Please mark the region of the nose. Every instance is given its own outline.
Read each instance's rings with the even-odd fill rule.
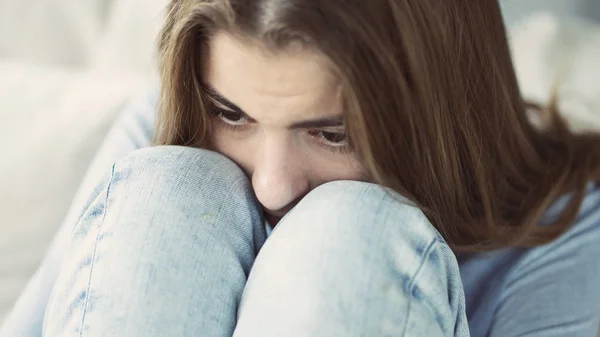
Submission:
[[[288,206],[308,193],[310,184],[299,155],[294,153],[293,146],[289,146],[286,141],[271,141],[263,144],[258,152],[255,161],[254,170],[252,174],[252,184],[257,198],[264,208],[274,212],[283,210]]]

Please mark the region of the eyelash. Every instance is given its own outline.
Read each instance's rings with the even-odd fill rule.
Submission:
[[[351,151],[351,149],[347,142],[343,145],[332,145],[326,140],[322,137],[323,133],[336,133],[322,130],[311,130],[307,133],[313,138],[316,139],[319,144],[324,148],[334,153],[346,153]],[[249,126],[247,123],[242,124],[238,125],[229,123],[230,122],[225,121],[224,114],[235,114],[235,112],[231,112],[215,106],[211,110],[211,114],[214,118],[218,119],[218,122],[229,131],[241,131]]]

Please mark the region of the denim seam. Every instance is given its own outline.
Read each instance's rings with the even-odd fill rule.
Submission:
[[[113,164],[111,170],[111,176],[107,186],[105,198],[105,205],[103,210],[102,219],[99,225],[98,231],[94,245],[94,248],[90,265],[90,268],[88,284],[86,290],[86,296],[82,315],[80,328],[79,337],[81,337],[83,333],[84,323],[86,315],[89,302],[92,277],[99,239],[100,237],[107,212],[109,196],[115,173],[115,164]]]
[[[403,331],[400,337],[406,337],[412,305],[413,296],[412,293],[414,288],[416,284],[416,280],[419,276],[431,252],[438,241],[434,238],[427,248],[419,266],[417,270],[411,280],[408,288],[409,292],[409,301],[407,311],[405,317],[405,323]]]

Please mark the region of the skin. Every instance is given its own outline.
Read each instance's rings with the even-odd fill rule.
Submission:
[[[223,32],[215,35],[210,41],[207,55],[204,59],[203,80],[209,89],[214,105],[211,109],[214,119],[211,135],[214,148],[237,163],[246,173],[251,180],[254,191],[264,210],[266,220],[272,227],[309,192],[323,183],[338,180],[363,180],[363,169],[346,143],[340,86],[330,70],[328,60],[316,52],[299,44],[293,44],[284,51],[276,52],[268,51],[261,46],[243,42],[231,35]]]

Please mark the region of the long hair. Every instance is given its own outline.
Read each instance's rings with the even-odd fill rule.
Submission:
[[[559,116],[555,100],[547,107],[529,105],[522,99],[513,67],[498,0],[196,0],[173,0],[159,42],[162,87],[156,143],[208,147],[210,126],[200,64],[215,31],[223,31],[274,50],[285,48],[291,41],[301,41],[329,58],[342,85],[347,131],[351,146],[374,182],[392,189],[415,202],[455,251],[483,251],[506,247],[530,247],[550,242],[564,233],[575,220],[584,196],[587,182],[600,180],[600,136],[593,134],[573,134]],[[539,226],[542,215],[557,198],[571,192],[570,201],[551,224]],[[534,109],[546,122],[542,128],[536,128],[529,121],[527,109]]]

